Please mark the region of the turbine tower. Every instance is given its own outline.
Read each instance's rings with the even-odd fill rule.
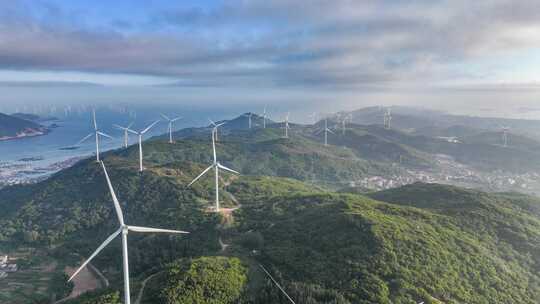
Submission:
[[[289,117],[290,113],[288,112],[286,115],[283,128],[284,128],[284,138],[288,138],[289,137],[288,134],[288,130],[290,129],[289,122]]]
[[[123,271],[124,275],[124,304],[130,304],[130,284],[128,254],[127,236],[130,231],[145,233],[164,233],[187,234],[190,232],[173,230],[153,228],[136,226],[126,225],[124,221],[123,215],[120,204],[117,198],[108,175],[104,164],[101,160],[101,162],[112,199],[114,204],[115,210],[120,227],[105,240],[97,249],[77,270],[69,279],[69,283],[79,272],[113,240],[120,234],[122,234]]]
[[[139,143],[139,172],[142,172],[143,170],[143,159],[142,140],[142,136],[146,133],[154,126],[160,121],[158,120],[156,121],[143,130],[139,132],[129,129],[128,128],[128,132],[138,135]]]
[[[168,121],[168,125],[169,139],[169,144],[172,144],[173,142],[172,136],[173,124],[176,121],[182,118],[183,117],[179,117],[181,116],[172,119],[167,116],[163,114],[160,115],[164,118],[164,119]]]
[[[96,162],[100,162],[99,138],[101,136],[106,137],[112,139],[112,137],[100,131],[98,128],[96,119],[95,110],[92,111],[93,117],[94,132],[91,133],[86,136],[77,143],[77,146],[81,144],[90,138],[90,137],[95,136],[96,148]]]
[[[112,125],[119,129],[124,131],[124,148],[127,148],[129,143],[129,130],[133,124],[133,122],[126,127],[125,127],[118,125]]]
[[[219,193],[219,169],[220,169],[236,174],[240,174],[240,173],[224,166],[217,161],[215,142],[215,137],[217,133],[218,127],[225,123],[221,123],[214,126],[212,130],[212,139],[213,159],[213,163],[207,168],[190,183],[188,187],[195,183],[199,179],[212,169],[216,170],[215,171],[215,204],[216,212],[220,212]]]

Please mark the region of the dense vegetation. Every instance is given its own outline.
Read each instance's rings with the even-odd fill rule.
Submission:
[[[192,303],[197,304],[229,304],[236,303],[242,294],[247,282],[247,270],[238,258],[216,257],[202,257],[187,261],[182,260],[174,262],[166,268],[167,275],[166,282],[162,292],[163,303],[172,304]]]
[[[401,153],[408,153],[413,166],[423,166],[423,151],[398,144],[389,144],[392,136],[408,136],[391,130],[372,142],[374,146],[395,147],[395,151],[381,156],[349,143],[325,147],[307,130],[297,130],[295,141],[279,138],[280,129],[224,131],[218,145],[219,159],[225,164],[242,172],[242,176],[221,175],[221,196],[224,206],[240,208],[231,214],[219,215],[206,211],[213,199],[212,178],[205,178],[189,189],[185,185],[211,162],[207,133],[192,134],[170,146],[159,139],[145,143],[146,171],[138,175],[135,147],[103,154],[128,224],[187,230],[192,232],[189,236],[145,235],[130,234],[129,245],[134,298],[144,279],[154,276],[147,284],[142,303],[287,303],[282,293],[261,269],[265,268],[297,303],[318,304],[389,303],[536,303],[540,295],[540,200],[525,195],[512,193],[489,194],[478,191],[440,185],[420,184],[364,195],[331,192],[339,182],[358,178],[366,173],[395,169],[383,163]],[[74,265],[87,256],[118,226],[100,166],[92,160],[85,160],[38,184],[0,189],[0,240],[0,248],[34,247],[44,249],[53,257]],[[121,258],[119,242],[114,242],[95,259],[95,264],[111,282],[110,288],[93,292],[69,302],[80,304],[120,303],[122,293]],[[356,136],[373,136],[355,129]],[[250,138],[248,142],[239,141],[241,135]]]

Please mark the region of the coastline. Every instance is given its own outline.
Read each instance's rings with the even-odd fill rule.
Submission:
[[[37,130],[35,129],[31,129],[31,131],[27,130],[24,131],[19,133],[18,132],[16,136],[6,136],[0,137],[0,141],[7,141],[21,139],[32,137],[43,136],[48,134],[52,131],[48,128],[43,127],[45,128]]]

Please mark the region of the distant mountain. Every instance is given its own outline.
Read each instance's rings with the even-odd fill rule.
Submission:
[[[31,121],[38,123],[39,123],[58,120],[58,118],[50,116],[41,116],[33,114],[23,113],[13,113],[15,114],[11,114],[11,116],[26,120]]]
[[[21,138],[26,137],[37,136],[46,134],[49,130],[45,127],[35,122],[24,119],[14,116],[4,114],[0,113],[0,140],[4,140]]]
[[[469,131],[474,132],[481,130],[500,131],[502,126],[509,127],[515,133],[525,135],[540,140],[540,120],[513,119],[490,117],[483,117],[449,114],[444,112],[420,108],[401,106],[391,106],[392,117],[391,124],[393,128],[408,132],[413,132],[419,134],[434,136],[448,136],[441,132],[450,128],[454,128],[459,125],[462,128],[469,128]],[[350,114],[354,123],[363,124],[383,124],[383,117],[387,107],[377,106],[375,107],[368,107],[349,112],[344,112],[340,114]]]

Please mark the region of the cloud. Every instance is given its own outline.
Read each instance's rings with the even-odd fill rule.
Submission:
[[[474,2],[461,0],[447,1],[304,1],[255,1],[234,0],[210,7],[179,7],[149,11],[144,22],[137,23],[119,15],[108,22],[78,22],[72,13],[46,2],[3,2],[0,7],[0,56],[0,68],[13,70],[72,71],[96,73],[146,75],[178,79],[177,85],[210,86],[291,86],[353,88],[376,84],[400,84],[433,82],[477,78],[478,74],[459,67],[460,63],[497,54],[504,54],[521,49],[540,47],[540,10],[539,4],[532,1],[513,3],[501,0]]]

